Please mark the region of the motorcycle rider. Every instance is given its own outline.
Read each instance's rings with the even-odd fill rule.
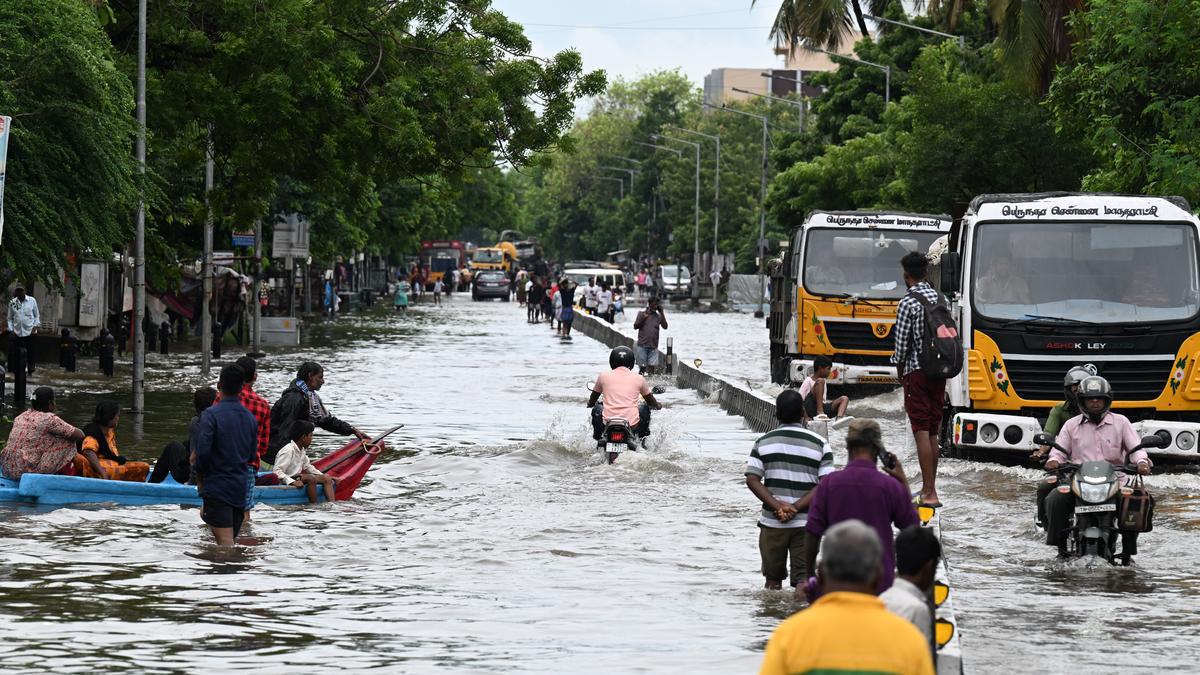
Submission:
[[[592,411],[593,439],[600,440],[608,421],[614,418],[620,418],[627,421],[637,436],[644,440],[650,433],[650,409],[660,410],[662,406],[655,399],[643,376],[632,372],[632,367],[636,364],[633,350],[626,346],[619,346],[611,350],[609,360],[611,370],[599,375],[587,405]],[[604,397],[603,403],[597,402],[602,393]],[[644,403],[638,403],[639,396],[645,399]]]
[[[1145,450],[1130,451],[1142,442],[1127,417],[1111,411],[1113,398],[1111,386],[1104,377],[1090,376],[1080,382],[1078,396],[1081,413],[1064,424],[1055,441],[1065,452],[1053,447],[1045,465],[1046,471],[1055,471],[1064,462],[1079,463],[1090,461],[1103,461],[1118,465],[1134,462],[1140,475],[1149,475],[1152,464]],[[1074,494],[1051,490],[1044,501],[1047,514],[1047,544],[1057,546],[1059,558],[1068,557],[1066,532],[1075,501]],[[1122,564],[1129,565],[1136,552],[1137,532],[1122,532]]]
[[[1078,395],[1079,386],[1083,379],[1097,374],[1097,367],[1091,363],[1070,367],[1064,378],[1064,401],[1054,406],[1051,410],[1043,427],[1043,433],[1053,436],[1057,435],[1068,420],[1080,414]],[[1043,483],[1038,487],[1036,523],[1038,527],[1045,527],[1045,512],[1044,501],[1047,494],[1056,487],[1054,483]],[[1050,451],[1050,446],[1041,446],[1032,453],[1033,459],[1044,459]]]

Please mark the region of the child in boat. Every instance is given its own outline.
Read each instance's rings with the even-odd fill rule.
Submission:
[[[292,423],[290,430],[291,441],[280,449],[273,467],[274,474],[278,477],[280,484],[306,488],[310,503],[317,503],[317,484],[323,485],[327,501],[332,502],[336,500],[334,480],[321,472],[313,466],[306,453],[312,442],[315,425],[305,420],[297,420]]]

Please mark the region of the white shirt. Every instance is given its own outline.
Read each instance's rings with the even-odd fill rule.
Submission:
[[[7,323],[9,328],[19,337],[28,337],[40,323],[40,317],[37,303],[33,296],[27,294],[24,302],[16,297],[11,298],[8,305]]]
[[[890,612],[908,621],[921,631],[927,642],[932,642],[932,616],[927,598],[923,592],[912,583],[900,577],[896,577],[891,587],[878,596]]]
[[[527,294],[531,289],[533,285],[532,279],[525,282],[525,290]]]
[[[440,294],[443,290],[444,285],[442,280],[439,280],[435,282],[433,290],[435,294]]]
[[[596,307],[598,300],[599,287],[590,285],[585,288],[585,303],[587,307]]]
[[[295,481],[302,472],[314,475],[324,475],[314,467],[304,451],[293,441],[280,448],[273,467],[273,472],[279,479],[281,484],[287,485]]]
[[[609,308],[612,303],[612,292],[607,290],[602,290],[596,295],[597,308],[597,312],[602,314],[608,311]]]

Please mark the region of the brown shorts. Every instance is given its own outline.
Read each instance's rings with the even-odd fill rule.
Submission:
[[[794,587],[803,584],[807,580],[805,550],[805,527],[783,528],[768,527],[760,524],[759,546],[762,563],[761,569],[765,578],[772,581],[780,581],[789,578],[788,560],[790,554],[790,584]]]
[[[945,397],[945,380],[928,378],[923,371],[915,370],[904,376],[902,380],[904,396],[904,407],[914,433],[926,431],[932,434],[939,434],[942,420]]]

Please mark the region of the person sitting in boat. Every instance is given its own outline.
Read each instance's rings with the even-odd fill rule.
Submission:
[[[6,445],[0,452],[0,467],[5,477],[16,480],[26,473],[52,474],[73,472],[73,461],[78,443],[84,439],[84,432],[63,420],[55,414],[54,392],[51,387],[43,386],[34,390],[32,408],[16,416]]]
[[[325,407],[318,393],[324,382],[323,366],[314,362],[305,362],[300,367],[294,380],[271,408],[271,435],[267,454],[262,458],[265,462],[273,465],[281,448],[291,441],[288,430],[295,421],[302,420],[310,422],[324,430],[346,436],[352,435],[367,441],[368,436],[349,424],[331,415]]]
[[[191,483],[191,437],[202,412],[212,406],[216,402],[217,392],[211,386],[196,389],[193,395],[193,405],[196,413],[189,423],[187,437],[183,442],[173,441],[165,446],[148,479],[149,483],[162,483],[169,474],[175,482],[182,484]]]
[[[115,430],[120,420],[120,408],[117,402],[109,400],[102,400],[97,404],[93,420],[83,428],[84,437],[74,460],[76,475],[93,478],[101,478],[134,482],[145,482],[151,466],[144,462],[128,461],[120,455],[115,438]]]
[[[291,441],[281,448],[277,455],[273,470],[281,485],[307,488],[309,503],[318,503],[317,486],[322,485],[328,502],[336,501],[334,480],[317,469],[311,462],[307,454],[307,449],[311,446],[315,425],[305,420],[297,420],[291,424],[290,435]]]

